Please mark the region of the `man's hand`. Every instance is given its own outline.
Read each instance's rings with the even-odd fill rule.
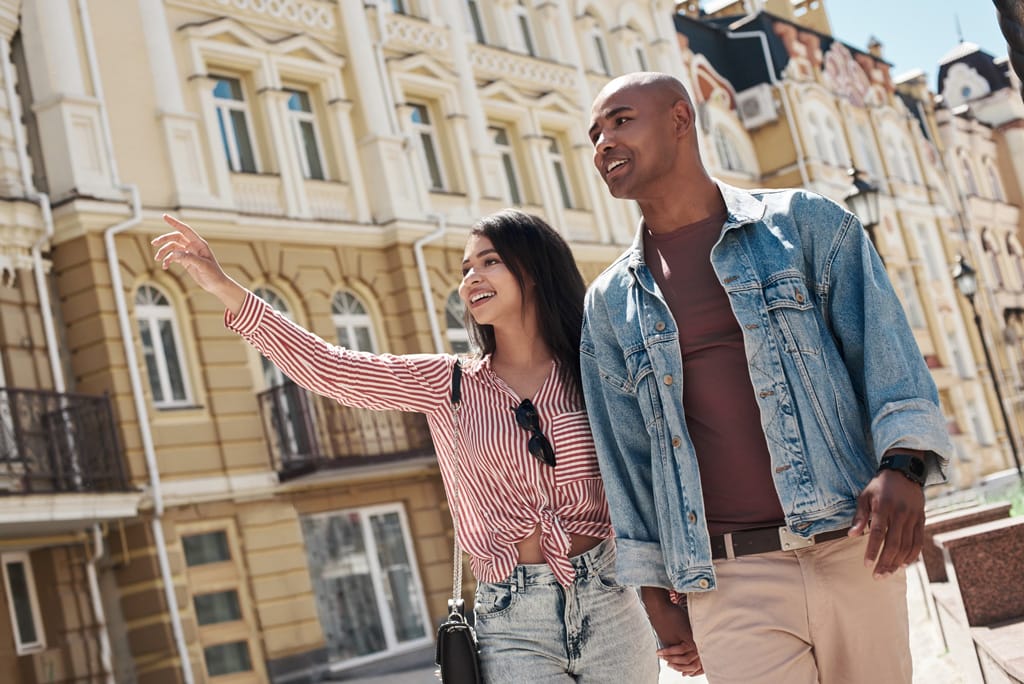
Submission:
[[[641,596],[650,621],[660,642],[664,646],[657,651],[657,655],[665,660],[669,668],[688,676],[703,675],[703,669],[693,637],[688,615],[685,606],[679,606],[671,602],[668,591],[654,587],[641,587]]]
[[[870,481],[858,498],[857,508],[849,536],[860,536],[868,529],[869,537],[864,559],[866,568],[874,565],[874,579],[881,579],[916,560],[922,549],[925,517],[923,488],[896,470],[882,470]]]

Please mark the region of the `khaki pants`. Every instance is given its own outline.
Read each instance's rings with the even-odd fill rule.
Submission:
[[[795,551],[779,551],[714,562],[718,586],[717,591],[688,594],[688,603],[695,640],[710,684],[912,684],[912,664],[910,655],[905,572],[901,570],[884,580],[875,580],[863,561],[867,537],[835,540]]]

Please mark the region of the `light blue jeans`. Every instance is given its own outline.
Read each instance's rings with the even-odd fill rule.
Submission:
[[[594,684],[625,683],[648,684],[657,682],[659,675],[655,636],[635,590],[615,583],[615,541],[606,540],[589,551],[570,560],[576,569],[576,578],[572,585],[562,588],[547,564],[518,565],[507,581],[494,583],[478,582],[475,600],[475,627],[479,642],[485,684],[542,684],[575,682]]]

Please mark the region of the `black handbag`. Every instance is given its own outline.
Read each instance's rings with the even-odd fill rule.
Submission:
[[[455,472],[452,510],[454,526],[453,583],[452,597],[448,602],[449,616],[439,627],[437,632],[435,662],[439,667],[439,674],[443,684],[483,684],[479,660],[479,650],[475,632],[466,619],[464,602],[461,598],[462,580],[462,555],[458,537],[458,500],[459,470],[458,466],[459,410],[461,403],[461,366],[457,358],[452,373],[451,399],[453,418],[453,456],[455,464]]]

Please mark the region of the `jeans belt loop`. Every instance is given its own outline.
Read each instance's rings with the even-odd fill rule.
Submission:
[[[726,533],[723,535],[725,544],[726,558],[729,560],[734,560],[736,557],[731,533]]]

